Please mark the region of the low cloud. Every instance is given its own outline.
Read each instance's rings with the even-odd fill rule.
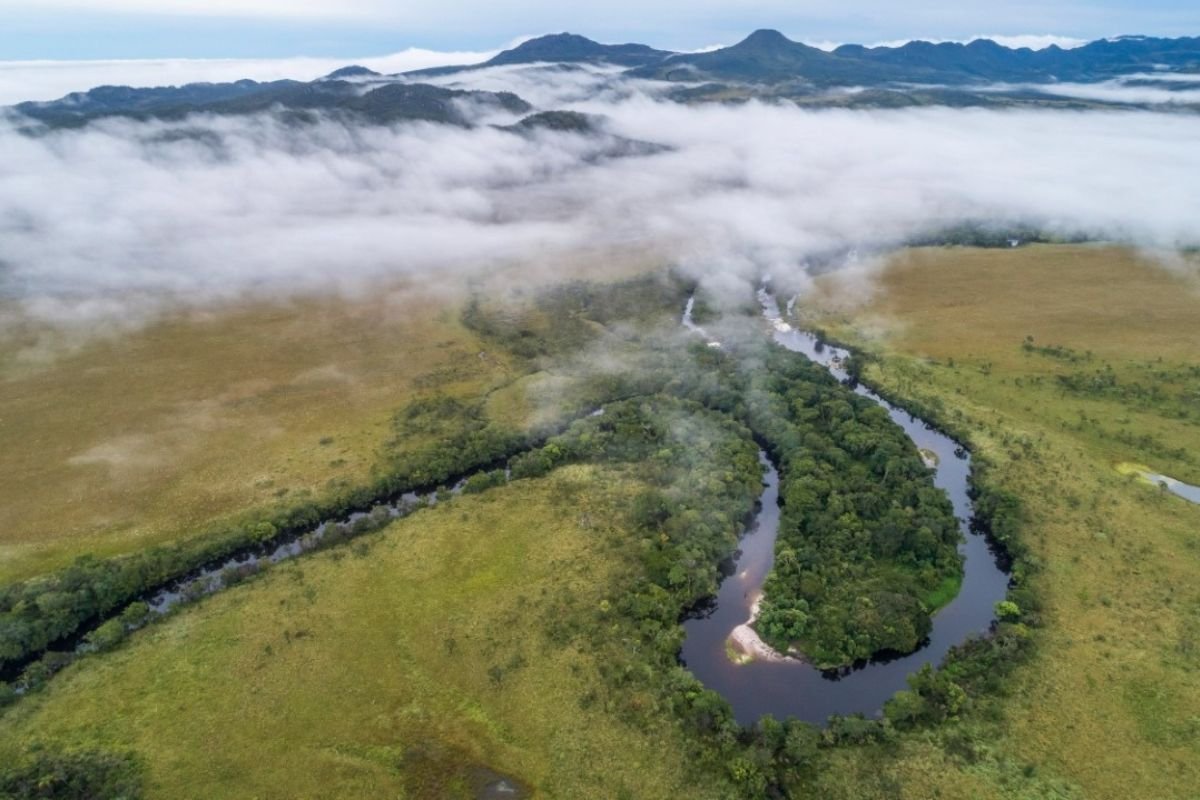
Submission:
[[[1104,102],[1143,105],[1185,105],[1200,104],[1200,73],[1158,73],[1160,74],[1126,76],[1110,80],[1090,83],[1063,82],[1051,84],[997,84],[981,88],[990,91],[1010,91],[1015,90]]]
[[[409,48],[392,54],[354,59],[301,57],[268,59],[167,59],[0,61],[0,106],[32,100],[45,101],[60,98],[69,93],[105,85],[124,85],[136,87],[174,86],[197,82],[231,82],[246,78],[261,81],[288,79],[310,81],[350,64],[359,64],[385,74],[440,66],[481,63],[500,51],[438,51],[416,48]]]
[[[629,91],[569,105],[608,117],[611,134],[669,145],[670,150],[645,157],[607,158],[608,142],[564,132],[523,137],[485,126],[469,130],[443,126],[352,127],[333,121],[291,127],[272,117],[195,117],[182,123],[111,121],[31,138],[3,122],[0,140],[0,309],[15,304],[27,316],[58,325],[138,324],[166,311],[245,299],[365,290],[381,281],[405,278],[446,285],[530,259],[553,266],[579,252],[651,250],[721,286],[765,274],[797,274],[814,254],[885,247],[934,228],[969,220],[1020,221],[1063,232],[1088,231],[1153,248],[1200,244],[1200,116],[1135,112],[998,111],[938,109],[891,111],[804,111],[785,106],[683,106]]]

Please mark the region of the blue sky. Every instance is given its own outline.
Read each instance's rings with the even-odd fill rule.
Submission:
[[[913,38],[966,38],[981,34],[1054,34],[1088,39],[1127,33],[1179,36],[1200,34],[1200,4],[1194,0],[1074,0],[1046,1],[961,0],[952,3],[923,0],[741,0],[613,0],[600,4],[570,4],[557,0],[518,0],[498,3],[481,0],[123,0],[0,0],[0,60],[323,56],[342,57],[378,55],[412,47],[460,50],[490,50],[518,37],[568,29],[604,41],[640,41],[677,50],[733,42],[757,27],[775,27],[800,40],[874,42]]]

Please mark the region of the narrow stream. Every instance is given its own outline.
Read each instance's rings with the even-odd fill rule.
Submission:
[[[412,492],[404,494],[395,502],[376,505],[371,512],[352,512],[343,519],[323,522],[311,531],[253,551],[237,553],[216,564],[204,567],[151,592],[145,599],[152,613],[159,615],[165,614],[181,603],[219,591],[238,578],[251,574],[268,565],[280,563],[315,549],[332,533],[347,538],[378,528],[393,520],[404,517],[422,507],[436,505],[438,496],[436,491],[423,494]],[[449,490],[455,494],[460,493],[465,482],[463,478]]]
[[[1168,491],[1193,503],[1200,504],[1200,486],[1195,486],[1165,475],[1142,471],[1141,475],[1155,485],[1163,487]]]
[[[138,627],[154,618],[164,616],[178,606],[217,592],[258,572],[265,567],[291,559],[316,549],[331,538],[343,541],[382,527],[392,520],[407,516],[418,509],[438,504],[438,491],[404,493],[396,500],[375,505],[371,511],[354,511],[339,519],[327,520],[307,532],[288,534],[259,546],[240,550],[222,559],[201,567],[147,591],[139,599],[149,607],[149,618]],[[86,637],[104,622],[117,616],[125,607],[120,607],[102,618],[94,620],[74,633],[51,645],[45,652],[65,653],[77,657],[95,649]],[[38,655],[24,661],[6,665],[0,672],[0,679],[14,684],[19,694],[24,692],[23,669],[42,655]],[[490,468],[484,467],[456,481],[448,492],[460,494],[469,477]],[[604,413],[600,408],[593,414]]]
[[[742,540],[732,574],[723,581],[714,602],[703,615],[686,621],[681,659],[697,678],[728,700],[739,723],[751,724],[767,713],[781,719],[790,716],[822,725],[831,714],[876,716],[893,693],[906,687],[906,677],[926,663],[938,664],[949,650],[972,635],[987,632],[994,619],[993,605],[1005,597],[1009,579],[982,535],[972,532],[969,521],[974,511],[968,493],[971,456],[958,443],[859,384],[853,391],[883,406],[919,449],[936,459],[934,483],[948,493],[965,539],[959,548],[964,557],[964,581],[959,595],[934,616],[932,632],[923,647],[910,655],[862,664],[837,673],[821,671],[800,660],[777,655],[737,664],[728,653],[730,635],[751,618],[752,608],[773,563],[780,514],[778,504],[779,472],[768,463],[761,508]],[[840,366],[849,352],[821,344],[813,335],[792,328],[781,317],[776,299],[764,289],[758,294],[766,320],[773,326],[775,342],[824,366],[842,381],[848,377]]]

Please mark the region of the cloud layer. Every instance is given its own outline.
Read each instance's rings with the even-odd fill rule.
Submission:
[[[285,79],[312,80],[350,64],[358,64],[386,74],[439,66],[480,63],[500,51],[475,51],[446,52],[410,48],[393,54],[357,59],[313,58],[245,59],[165,59],[50,61],[0,61],[0,106],[31,100],[42,101],[60,98],[71,92],[82,91],[101,85],[126,85],[136,87],[170,86],[198,82],[231,82],[246,78],[261,81]]]
[[[756,105],[690,107],[659,102],[639,92],[621,91],[573,107],[608,116],[613,134],[670,145],[670,151],[644,157],[606,158],[604,141],[560,132],[525,138],[488,127],[467,130],[423,124],[384,128],[348,127],[335,122],[291,128],[270,117],[194,118],[183,124],[109,122],[81,131],[26,137],[4,123],[0,136],[0,293],[39,319],[63,324],[149,319],[163,310],[254,297],[360,290],[379,280],[412,275],[446,283],[529,257],[552,263],[578,250],[645,248],[715,279],[799,271],[806,257],[832,250],[881,246],[960,220],[1020,220],[1063,231],[1087,230],[1159,248],[1200,243],[1200,116],[1147,113],[953,110],[811,111]],[[579,85],[606,77],[583,74]]]
[[[1105,81],[1090,83],[1063,82],[1050,84],[996,84],[982,89],[1001,91],[1018,90],[1111,103],[1120,103],[1169,106],[1181,104],[1200,104],[1200,74],[1151,73],[1130,75]]]

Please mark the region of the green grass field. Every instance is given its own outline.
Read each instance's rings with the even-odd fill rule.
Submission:
[[[137,634],[119,651],[85,660],[55,680],[51,688],[9,710],[0,727],[0,754],[33,741],[132,748],[146,763],[148,796],[167,798],[470,797],[481,769],[509,776],[545,797],[706,797],[706,789],[690,780],[678,733],[668,720],[657,731],[630,727],[600,702],[588,704],[597,680],[594,655],[550,644],[543,632],[566,592],[588,609],[602,602],[611,571],[623,568],[629,547],[616,521],[637,484],[610,470],[571,466],[538,481],[524,481],[421,512],[355,544],[283,566]]]
[[[994,748],[1028,771],[1065,782],[1086,798],[1193,798],[1200,780],[1200,508],[1116,470],[1122,462],[1136,462],[1191,482],[1200,481],[1200,413],[1194,403],[1200,355],[1200,281],[1196,265],[1176,260],[1163,266],[1129,251],[1110,247],[1041,246],[1012,250],[928,249],[900,255],[881,273],[871,293],[858,284],[828,280],[802,310],[805,320],[882,357],[866,374],[900,395],[940,404],[951,418],[973,431],[973,442],[998,465],[998,479],[1024,499],[1030,518],[1026,536],[1043,568],[1034,580],[1047,605],[1037,657],[1017,678],[990,733]],[[946,789],[945,775],[928,767],[942,756],[917,751],[898,758],[890,769],[907,797],[928,797]],[[1159,385],[1161,397],[1144,398],[1112,388],[1080,392],[1058,378],[1109,372],[1119,387]],[[1052,355],[1034,347],[1063,347]]]

